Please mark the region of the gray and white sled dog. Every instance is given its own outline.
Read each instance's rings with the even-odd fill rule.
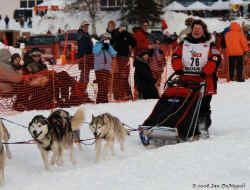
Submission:
[[[64,149],[69,149],[70,153],[70,157],[72,164],[76,163],[74,155],[73,147],[74,137],[74,131],[79,131],[81,123],[84,121],[84,112],[82,109],[78,109],[74,115],[72,116],[66,111],[62,109],[58,109],[51,113],[48,118],[43,117],[45,116],[39,115],[35,116],[29,124],[28,130],[31,135],[36,142],[41,153],[42,158],[44,163],[45,169],[50,170],[49,163],[48,154],[51,150],[53,154],[51,160],[51,164],[54,165],[55,163],[59,166],[63,164],[62,154]]]
[[[114,142],[115,138],[120,144],[120,150],[122,151],[124,150],[124,146],[125,136],[129,134],[128,130],[124,128],[124,126],[119,119],[115,117],[108,113],[105,113],[95,117],[96,116],[92,115],[92,120],[89,125],[90,129],[95,137],[96,139],[96,143],[95,147],[96,153],[96,159],[97,163],[100,159],[101,153],[101,144],[104,139],[106,142],[104,149],[104,155],[106,155],[108,147],[111,151],[112,155],[114,155]]]
[[[4,169],[5,171],[5,165],[6,155],[9,159],[11,158],[11,154],[9,149],[8,144],[5,144],[5,149],[3,144],[3,142],[8,142],[8,141],[10,137],[9,133],[7,129],[4,125],[4,124],[1,119],[0,122],[0,185],[4,184],[5,180]],[[6,148],[6,152],[5,154],[5,150]]]

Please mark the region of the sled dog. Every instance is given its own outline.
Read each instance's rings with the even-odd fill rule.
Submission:
[[[48,152],[52,151],[51,165],[54,165],[55,163],[59,166],[63,164],[62,154],[64,149],[69,149],[70,153],[70,157],[72,164],[76,163],[74,156],[73,147],[74,135],[74,131],[79,131],[81,123],[84,121],[84,113],[82,109],[78,109],[74,115],[74,116],[70,117],[70,115],[66,110],[58,109],[50,114],[48,118],[43,117],[45,116],[39,115],[35,116],[31,121],[28,128],[29,132],[33,138],[37,143],[39,149],[44,163],[45,169],[49,170]]]
[[[106,142],[104,149],[104,153],[106,153],[108,147],[109,148],[110,148],[112,155],[114,155],[114,142],[115,138],[120,144],[120,150],[123,151],[124,149],[124,145],[125,135],[129,134],[128,130],[124,128],[124,126],[120,121],[119,119],[115,117],[108,113],[104,113],[104,114],[97,116],[92,115],[92,120],[90,124],[89,125],[90,129],[95,137],[96,139],[96,143],[95,147],[96,153],[96,159],[97,163],[100,159],[101,149],[101,143],[104,139]]]
[[[11,154],[9,149],[8,144],[5,144],[5,148],[5,149],[4,149],[4,145],[1,143],[5,142],[9,142],[8,141],[10,137],[10,136],[7,129],[4,125],[4,124],[1,119],[0,122],[0,185],[4,184],[4,179],[5,161],[6,156],[5,153],[10,160],[11,156]],[[5,150],[6,148],[6,154],[5,151]]]

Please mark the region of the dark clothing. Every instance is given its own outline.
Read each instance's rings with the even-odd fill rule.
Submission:
[[[9,21],[9,17],[7,15],[4,20],[6,25],[6,28],[8,28]]]
[[[112,37],[113,43],[112,45],[117,52],[117,55],[120,56],[129,56],[130,52],[129,46],[134,47],[136,46],[136,42],[132,35],[129,32],[125,31],[119,32],[119,29],[115,29],[113,33],[113,39]]]
[[[87,85],[89,74],[89,70],[93,68],[93,62],[88,62],[87,59],[89,59],[89,56],[85,57],[83,56],[87,55],[92,54],[93,45],[91,39],[90,35],[82,30],[83,29],[79,29],[78,32],[78,52],[77,57],[78,59],[82,58],[80,62],[79,63],[79,70],[81,70],[80,78],[80,82],[85,82]]]
[[[25,65],[24,66],[25,73],[26,72],[30,74],[34,74],[46,69],[47,69],[47,65],[43,63],[41,62],[43,61],[38,61],[40,62],[31,62]]]
[[[108,27],[106,30],[107,34],[108,32],[111,36],[110,43],[112,46],[113,48],[114,46],[114,40],[115,36],[114,38],[115,33],[114,35],[115,31],[115,30],[112,31],[108,30]]]
[[[153,78],[151,69],[150,68],[148,63],[141,58],[136,56],[134,64],[135,68],[135,84],[138,90],[139,96],[139,98],[148,99],[155,99],[159,98],[158,92],[155,86],[155,83],[158,81],[154,78]]]
[[[242,75],[243,71],[242,73],[243,69],[243,57],[241,56],[229,56],[229,73],[230,79],[232,82],[234,75],[235,66],[236,64],[237,77],[237,81],[242,81],[243,79]]]
[[[80,58],[84,56],[85,55],[91,54],[92,52],[93,46],[90,35],[82,30],[80,28],[78,31],[78,53],[77,57]]]

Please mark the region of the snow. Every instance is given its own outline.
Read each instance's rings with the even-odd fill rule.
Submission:
[[[60,28],[64,30],[78,29],[82,21],[85,20],[91,21],[87,11],[81,12],[73,11],[66,13],[62,11],[51,11],[49,10],[46,16],[42,18],[39,16],[35,16],[32,18],[33,24],[33,28],[28,28],[25,23],[25,28],[20,28],[20,25],[11,19],[9,25],[9,29],[16,30],[20,30],[23,32],[31,32],[32,34],[36,34],[47,33],[48,29],[53,33],[57,33],[58,29]],[[178,35],[185,27],[184,23],[186,18],[191,17],[182,13],[178,13],[170,11],[165,11],[162,17],[165,19],[168,25],[168,31],[171,33],[177,32]],[[97,34],[99,35],[103,34],[106,30],[107,24],[109,20],[115,20],[118,27],[120,22],[119,20],[120,16],[120,11],[106,12],[100,11],[97,15],[97,22],[96,26],[97,30]],[[228,20],[227,22],[221,21],[217,18],[207,18],[203,19],[208,26],[209,31],[212,32],[214,31],[221,32],[225,29],[224,28],[230,25],[230,23]],[[239,23],[245,21],[248,25],[249,21],[248,20],[240,17],[235,21]],[[5,25],[3,19],[0,23],[0,29],[4,29]],[[92,31],[90,25],[89,30],[91,34]],[[62,7],[65,4],[61,4]],[[198,16],[193,18],[199,18]]]
[[[79,190],[83,189],[94,190],[100,189],[117,190],[154,190],[178,190],[211,189],[218,185],[218,189],[249,189],[250,163],[249,139],[250,133],[249,123],[250,119],[247,114],[250,108],[249,89],[250,79],[243,83],[220,83],[218,87],[218,94],[212,99],[212,118],[213,122],[210,130],[211,138],[190,143],[190,142],[153,149],[147,149],[141,145],[137,131],[126,138],[125,147],[125,152],[121,152],[117,143],[115,147],[116,156],[109,155],[107,159],[95,164],[95,153],[94,146],[84,146],[82,152],[75,148],[77,163],[74,167],[70,161],[68,152],[64,152],[64,166],[60,167],[54,166],[50,172],[45,171],[39,151],[35,144],[17,145],[10,145],[12,160],[7,160],[5,173],[6,177],[6,184],[0,189],[7,190],[70,190]],[[135,102],[100,104],[96,105],[92,104],[82,105],[86,115],[86,122],[90,121],[92,114],[96,115],[106,112],[111,113],[130,126],[137,128],[150,114],[157,100],[140,100]],[[86,13],[64,13],[49,12],[50,19],[34,17],[33,22],[33,29],[23,29],[35,33],[43,33],[49,29],[56,32],[59,27],[63,29],[77,29],[82,19],[89,19]],[[179,33],[184,27],[184,20],[188,17],[182,13],[167,12],[162,16],[168,23],[170,33],[175,32]],[[30,111],[12,115],[0,116],[26,126],[36,114],[48,115],[51,111]],[[4,121],[11,135],[10,142],[31,140],[28,130]],[[116,20],[120,17],[118,12],[107,13],[101,12],[97,24],[98,35],[105,31],[108,20]],[[210,31],[221,31],[231,23],[222,22],[215,18],[204,19]],[[86,124],[81,126],[81,139],[93,138]],[[78,107],[65,109],[74,114]],[[10,28],[19,29],[17,24],[11,23]],[[232,188],[232,185],[242,185],[242,188]],[[1,21],[0,28],[4,26]],[[236,21],[241,22],[243,18]]]
[[[97,189],[121,190],[124,189],[128,190],[141,189],[145,190],[160,189],[180,189],[189,190],[194,189],[193,185],[202,185],[211,184],[219,185],[221,190],[224,185],[232,184],[249,186],[250,166],[249,168],[250,156],[249,148],[250,144],[249,137],[250,133],[250,129],[248,125],[250,121],[246,114],[250,108],[249,89],[250,82],[249,80],[244,83],[235,83],[237,82],[219,84],[218,91],[218,95],[214,96],[212,102],[212,118],[213,122],[210,130],[211,138],[207,140],[202,140],[194,142],[190,142],[153,149],[146,149],[141,144],[137,132],[134,132],[126,138],[124,153],[120,151],[117,143],[115,147],[116,156],[109,155],[106,159],[102,160],[98,163],[95,162],[95,156],[94,145],[90,146],[84,146],[82,152],[75,147],[77,161],[77,165],[73,166],[70,161],[68,152],[64,152],[64,166],[60,167],[54,166],[51,172],[45,171],[40,154],[36,146],[32,144],[22,145],[10,145],[13,158],[7,161],[6,168],[6,185],[1,189],[8,190],[12,189],[25,190],[39,190],[44,189],[49,190],[58,189],[62,190]],[[97,115],[106,112],[108,112],[116,116],[123,122],[135,128],[143,122],[152,110],[157,100],[141,100],[135,102],[102,104],[96,105],[88,104],[80,106],[85,110],[86,118],[86,122],[90,122],[92,114]],[[26,140],[32,139],[27,130],[5,121],[5,124],[11,134],[11,142]],[[30,111],[11,116],[4,116],[9,120],[14,121],[20,124],[27,125],[35,115],[39,114],[48,115],[50,111]],[[85,123],[81,128],[81,139],[93,138],[90,131]],[[67,109],[72,115],[76,111],[77,107]]]

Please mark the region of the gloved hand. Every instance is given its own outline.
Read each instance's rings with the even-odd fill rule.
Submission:
[[[206,78],[206,74],[203,72],[201,72],[200,75],[202,78]]]
[[[176,69],[175,74],[179,75],[183,75],[184,74],[183,70],[177,70]]]

